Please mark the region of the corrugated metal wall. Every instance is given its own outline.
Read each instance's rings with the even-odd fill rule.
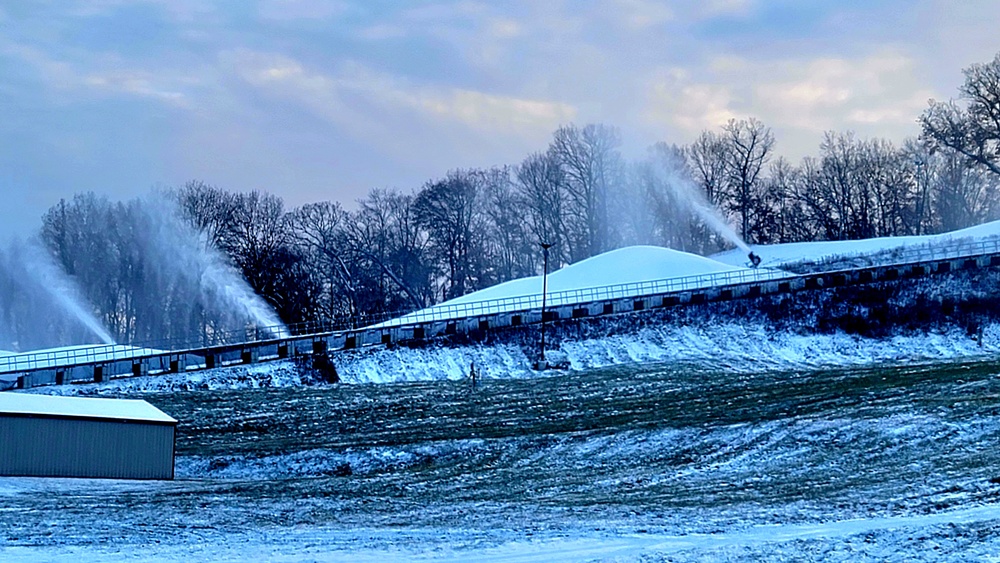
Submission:
[[[90,477],[144,479],[173,479],[174,426],[148,423],[15,416],[0,416],[0,475],[14,476]]]

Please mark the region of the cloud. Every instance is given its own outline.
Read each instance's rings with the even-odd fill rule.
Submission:
[[[400,95],[400,99],[407,101],[412,107],[461,122],[468,126],[485,131],[499,131],[513,133],[526,129],[534,131],[541,129],[550,133],[558,124],[570,121],[575,117],[575,109],[571,106],[560,103],[489,94],[472,90],[450,89],[442,92],[428,92]]]
[[[71,99],[77,99],[83,94],[106,96],[123,95],[134,97],[151,98],[174,106],[185,107],[188,101],[187,95],[177,87],[179,82],[192,83],[189,70],[185,78],[181,79],[163,70],[157,73],[126,68],[126,64],[117,57],[108,55],[97,57],[88,63],[92,68],[86,68],[84,63],[64,61],[54,58],[38,48],[17,44],[8,44],[0,48],[0,54],[17,59],[34,69],[51,90]]]
[[[52,58],[40,49],[29,45],[10,43],[4,44],[0,43],[0,54],[6,57],[17,59],[22,64],[34,69],[42,80],[52,87],[59,89],[72,89],[80,86],[81,82],[78,72],[69,63]]]
[[[416,85],[392,76],[374,71],[359,64],[344,64],[335,72],[330,73],[309,69],[295,59],[282,55],[241,51],[226,56],[234,61],[239,73],[248,83],[297,101],[336,124],[353,128],[364,128],[379,120],[384,110],[411,112],[435,122],[452,122],[483,132],[535,137],[540,129],[548,133],[559,124],[575,118],[575,109],[567,104],[543,100],[522,98],[448,86]]]
[[[188,107],[188,97],[185,93],[157,84],[156,78],[149,73],[141,72],[118,71],[116,72],[88,74],[81,82],[95,90],[101,91],[156,99],[180,107]]]
[[[157,7],[174,22],[190,23],[204,18],[215,11],[215,8],[208,3],[197,0],[67,0],[62,7],[62,11],[72,16],[87,18],[109,15],[123,8],[129,8],[139,4]]]
[[[518,37],[523,34],[523,26],[515,20],[508,18],[497,18],[489,21],[489,34],[493,37],[500,39],[506,39]]]
[[[618,20],[623,23],[626,27],[639,30],[656,26],[674,20],[676,16],[673,10],[663,3],[652,0],[614,0],[604,9],[607,13],[616,15]]]
[[[380,22],[376,24],[360,27],[351,33],[354,37],[375,42],[383,41],[389,39],[397,39],[406,37],[410,34],[404,26]]]
[[[707,0],[700,3],[700,16],[705,17],[730,16],[740,16],[747,15],[755,6],[755,0]]]
[[[806,62],[782,61],[758,70],[778,79],[764,80],[755,87],[756,101],[763,110],[778,116],[785,115],[787,122],[801,128],[816,130],[867,125],[884,125],[887,131],[894,131],[900,125],[913,123],[932,92],[919,86],[915,71],[915,60],[900,53],[888,51],[857,59],[835,58],[821,58]]]
[[[795,157],[812,151],[825,130],[854,130],[865,136],[883,136],[896,141],[917,133],[915,121],[933,92],[920,84],[914,59],[896,50],[881,50],[858,58],[836,57],[819,57],[805,60],[792,58],[764,61],[735,57],[722,57],[709,62],[699,74],[679,69],[659,70],[650,81],[648,103],[643,115],[691,138],[703,129],[716,129],[730,118],[757,117],[780,132],[793,142],[782,144]],[[802,139],[810,139],[802,148]]]
[[[648,107],[645,112],[645,117],[654,122],[662,123],[673,129],[678,129],[687,137],[693,137],[703,130],[719,128],[729,120],[738,116],[735,110],[733,96],[730,86],[723,84],[700,83],[693,81],[689,73],[680,67],[658,72],[650,87]]]
[[[258,13],[262,19],[278,21],[313,20],[326,20],[350,11],[346,2],[331,0],[260,0],[258,4]]]

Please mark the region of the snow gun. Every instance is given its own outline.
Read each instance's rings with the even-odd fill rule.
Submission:
[[[756,269],[760,265],[761,261],[761,256],[757,255],[751,251],[748,256],[750,261],[751,267]]]

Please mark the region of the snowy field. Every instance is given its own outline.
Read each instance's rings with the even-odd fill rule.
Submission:
[[[908,363],[881,367],[735,374],[697,364],[655,363],[551,375],[541,379],[489,379],[473,392],[467,381],[450,381],[143,393],[142,397],[179,420],[177,481],[153,482],[0,478],[0,551],[3,561],[366,561],[957,561],[982,560],[1000,551],[1000,449],[1000,362],[983,361]]]
[[[0,478],[0,561],[370,561],[852,561],[1000,561],[1000,335],[1000,325],[985,325],[978,335],[956,327],[877,338],[802,330],[776,331],[764,324],[731,319],[617,330],[558,340],[549,352],[569,362],[569,369],[541,374],[530,369],[532,351],[513,343],[353,350],[332,356],[344,384],[323,385],[311,371],[288,361],[92,384],[40,388],[31,392],[144,399],[179,421],[175,482]],[[641,249],[577,264],[550,275],[565,289],[602,271],[599,283],[706,272],[742,271],[738,257],[712,259]],[[813,245],[811,250],[793,244],[754,249],[774,266],[824,256],[848,256],[961,239],[991,240],[1000,228],[992,224],[945,236]],[[532,280],[492,288],[494,296],[529,291]],[[474,391],[466,375],[473,362],[484,376]],[[627,267],[639,254],[650,259],[641,267]]]

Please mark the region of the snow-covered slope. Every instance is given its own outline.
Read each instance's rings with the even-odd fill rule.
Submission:
[[[889,237],[844,241],[829,241],[807,242],[752,246],[753,251],[761,257],[763,267],[781,268],[786,265],[807,260],[817,262],[833,258],[872,255],[883,252],[911,247],[944,245],[965,239],[980,240],[990,240],[1000,238],[1000,220],[938,235]],[[740,265],[746,262],[746,254],[737,249],[713,255],[711,259],[731,265]]]
[[[549,274],[547,292],[551,304],[564,304],[572,302],[593,300],[593,297],[582,296],[578,299],[565,293],[611,286],[617,286],[724,273],[750,272],[750,268],[725,263],[690,253],[657,246],[631,246],[610,251],[567,266]],[[543,287],[543,277],[539,275],[506,282],[465,295],[383,324],[396,324],[425,319],[432,315],[434,319],[468,316],[461,307],[469,304],[507,300],[540,299]],[[498,304],[493,312],[522,309],[527,305],[522,302]],[[619,297],[648,293],[648,289],[637,287],[630,290],[624,287]],[[706,280],[702,285],[712,285],[712,280]]]
[[[741,270],[746,268],[720,262],[709,258],[667,248],[651,246],[631,246],[607,252],[567,266],[548,275],[548,292],[553,293],[598,287]],[[542,293],[543,276],[533,276],[503,283],[445,302],[439,305],[450,305],[476,302]]]

